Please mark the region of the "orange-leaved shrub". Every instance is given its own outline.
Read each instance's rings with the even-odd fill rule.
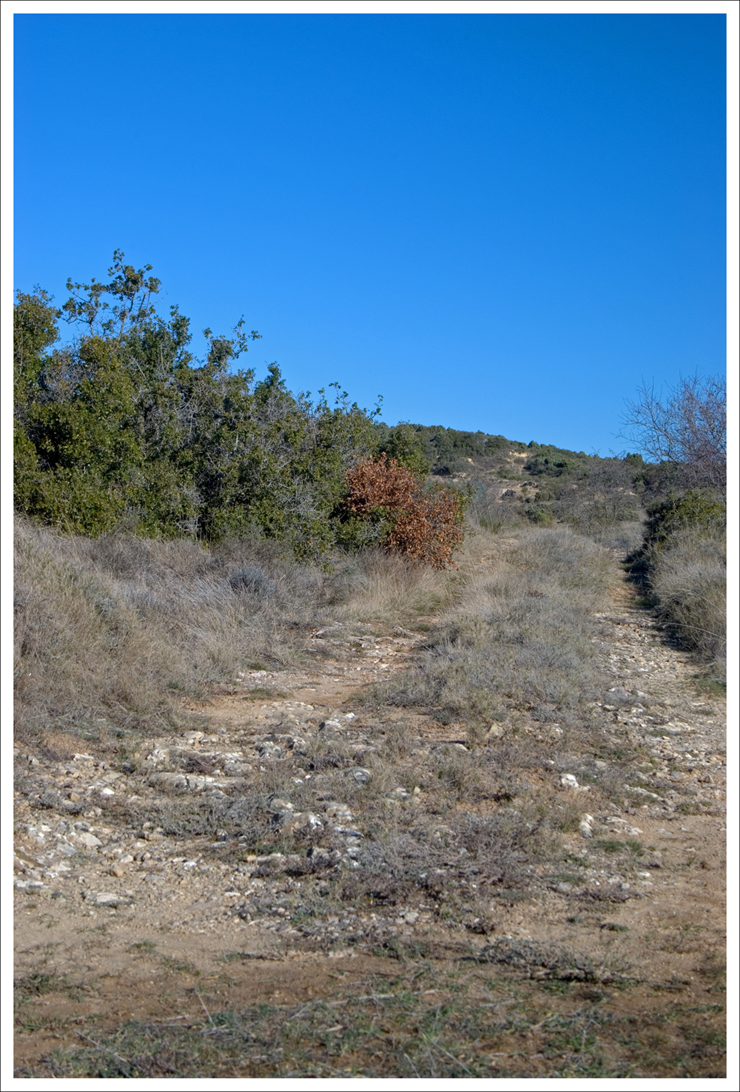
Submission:
[[[366,458],[345,474],[348,491],[344,501],[345,511],[358,518],[381,524],[385,532],[383,544],[388,551],[442,569],[452,562],[452,552],[461,545],[464,537],[463,523],[465,506],[463,497],[442,486],[427,486],[422,478],[383,454],[377,459]]]

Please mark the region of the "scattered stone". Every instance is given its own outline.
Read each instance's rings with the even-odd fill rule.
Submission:
[[[121,906],[130,905],[134,903],[134,898],[130,896],[107,892],[103,892],[94,896],[93,900],[96,905],[114,908]]]
[[[283,748],[270,741],[267,740],[257,744],[256,749],[259,755],[264,758],[279,759],[284,757],[285,752]]]
[[[278,815],[284,813],[292,813],[295,811],[295,807],[291,802],[274,794],[268,797],[268,805],[273,812]]]
[[[59,794],[51,791],[45,791],[38,796],[37,801],[37,806],[44,809],[58,809],[64,806]]]
[[[639,828],[630,825],[627,820],[617,816],[609,816],[605,821],[606,824],[611,827],[616,827],[621,832],[631,836],[641,834],[642,830]]]
[[[275,820],[284,832],[288,834],[293,834],[308,829],[316,829],[323,825],[320,817],[311,812],[302,812],[296,813],[286,812],[276,816]]]
[[[85,847],[89,849],[98,848],[104,843],[92,833],[82,832],[77,834],[78,841]]]
[[[314,868],[327,868],[336,864],[340,860],[340,855],[336,850],[332,850],[321,847],[311,847],[306,854],[307,859],[310,860]]]
[[[149,776],[149,783],[168,792],[200,792],[206,789],[221,789],[229,787],[230,782],[226,779],[205,775],[169,773],[160,773]]]
[[[411,799],[411,793],[410,793],[402,787],[398,787],[387,794],[388,799],[394,799],[400,801]]]
[[[358,766],[345,771],[345,776],[346,776],[361,784],[364,784],[368,783],[371,777],[371,773],[368,769]]]
[[[633,698],[624,688],[618,687],[609,688],[608,694],[612,695],[612,699],[621,703],[625,703],[632,704]]]
[[[625,789],[630,792],[657,800],[660,799],[659,795],[655,793],[639,787],[631,786],[625,784]]]
[[[335,719],[322,720],[319,727],[320,731],[332,730],[337,731],[341,731],[345,726],[341,724],[339,720]]]
[[[351,822],[355,816],[346,804],[333,802],[325,805],[325,812],[328,818],[342,822]]]

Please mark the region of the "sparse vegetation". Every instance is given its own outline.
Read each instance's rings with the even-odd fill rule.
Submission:
[[[621,817],[658,801],[673,818],[716,815],[716,794],[698,799],[662,746],[677,732],[660,700],[616,684],[606,619],[619,593],[614,551],[630,552],[646,601],[670,630],[711,666],[703,682],[710,701],[724,654],[724,504],[712,489],[686,491],[681,463],[648,464],[638,455],[604,459],[534,443],[404,423],[390,429],[340,395],[334,407],[289,393],[275,365],[262,383],[229,369],[247,342],[240,325],[232,338],[213,338],[204,364],[189,357],[187,322],[175,311],[163,322],[150,305],[159,283],[116,255],[109,284],[74,285],[65,311],[84,331],[71,345],[57,348],[57,312],[42,291],[17,298],[16,706],[18,739],[30,752],[18,766],[18,790],[27,814],[57,815],[69,840],[66,872],[95,862],[102,842],[78,816],[105,827],[111,888],[126,875],[123,859],[154,880],[167,863],[184,885],[231,877],[217,911],[237,926],[268,922],[303,953],[375,959],[360,987],[297,1003],[228,1006],[193,956],[148,939],[129,942],[129,957],[191,984],[197,1012],[176,1028],[146,1019],[98,1031],[81,1019],[79,1048],[56,1051],[18,1076],[91,1077],[605,1077],[721,1075],[720,1005],[699,1028],[689,1007],[654,998],[687,987],[677,975],[654,986],[628,977],[618,946],[634,942],[634,927],[602,918],[649,888],[662,863],[649,838]],[[559,923],[587,923],[600,955],[500,932],[504,911],[570,902]],[[81,985],[49,964],[18,976],[19,1029],[45,1028],[42,1004],[57,992],[76,1000]],[[338,693],[352,694],[352,713],[309,705],[322,670],[331,667]],[[235,753],[190,728],[210,725],[208,701],[238,702],[238,717],[218,729]],[[85,915],[125,913],[137,896],[84,891]],[[234,940],[220,960],[223,978],[271,955],[239,947],[253,931]],[[688,923],[677,923],[655,949],[690,955],[702,947]],[[59,793],[41,785],[37,755],[72,765]],[[720,990],[721,964],[712,954],[695,970]],[[647,1021],[616,997],[639,986]],[[350,675],[398,654],[401,669]],[[79,764],[88,761],[97,778],[81,793]],[[69,887],[55,877],[55,908],[70,900]],[[44,884],[27,881],[28,909]],[[114,847],[126,841],[138,846],[119,858]]]
[[[400,948],[389,957],[390,972],[370,972],[357,983],[347,972],[338,973],[334,996],[290,1004],[264,1003],[240,1010],[218,1008],[210,998],[206,1017],[195,995],[192,1008],[201,1012],[185,1021],[129,1021],[115,1031],[89,1026],[76,1049],[53,1050],[41,1065],[18,1072],[19,1077],[104,1078],[222,1077],[439,1079],[462,1078],[715,1078],[723,1076],[723,1005],[698,1006],[664,999],[648,991],[639,1020],[621,1008],[618,988],[558,980],[524,981],[514,971],[463,962],[465,953],[410,953]]]
[[[103,535],[95,539],[67,535],[18,518],[15,531],[16,718],[20,733],[31,739],[37,729],[55,726],[101,741],[112,738],[116,730],[151,727],[163,717],[172,723],[179,695],[204,696],[217,687],[232,684],[237,671],[253,666],[283,667],[301,660],[307,634],[322,624],[343,615],[403,619],[408,611],[438,607],[446,596],[441,576],[419,565],[375,551],[338,556],[331,572],[312,562],[299,562],[275,543],[233,539],[209,547],[191,540],[148,540],[127,533]]]
[[[593,612],[602,602],[610,580],[609,557],[601,547],[566,530],[531,532],[521,537],[515,547],[502,557],[495,571],[471,576],[437,631],[430,637],[418,666],[404,678],[393,682],[382,700],[405,707],[420,707],[440,718],[465,721],[471,728],[488,726],[491,720],[505,720],[508,712],[530,710],[544,720],[566,720],[599,686],[594,647],[590,640]]]
[[[721,497],[709,490],[692,490],[678,495],[673,494],[649,509],[644,542],[631,559],[631,572],[644,586],[648,599],[671,634],[681,645],[694,651],[713,677],[721,682],[724,678],[726,663],[726,507]]]

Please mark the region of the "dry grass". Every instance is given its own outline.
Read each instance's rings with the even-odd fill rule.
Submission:
[[[246,666],[289,665],[300,660],[307,632],[341,622],[382,627],[424,616],[432,628],[414,670],[376,694],[357,718],[358,734],[306,731],[305,746],[253,765],[228,793],[95,799],[107,822],[134,832],[147,828],[192,846],[211,860],[248,867],[265,886],[248,894],[239,914],[259,919],[278,905],[308,950],[356,948],[400,967],[394,989],[350,991],[333,1002],[227,1011],[214,996],[207,1023],[178,1028],[129,1024],[117,1030],[91,1028],[83,1049],[57,1053],[24,1076],[367,1076],[719,1076],[722,1056],[717,1024],[705,1044],[684,1034],[654,1054],[621,1015],[601,1016],[574,993],[573,1013],[554,1009],[547,985],[567,996],[579,983],[531,980],[486,963],[463,941],[446,971],[430,931],[405,939],[390,927],[401,911],[422,913],[439,936],[443,925],[465,930],[470,938],[493,933],[503,906],[536,896],[546,887],[567,882],[577,900],[591,899],[581,861],[564,850],[561,832],[578,830],[584,802],[557,790],[559,773],[570,772],[589,788],[589,810],[606,798],[619,804],[633,756],[625,746],[613,755],[586,700],[608,687],[594,612],[604,609],[616,567],[606,548],[561,528],[496,536],[481,531],[467,540],[458,572],[436,573],[381,553],[336,557],[331,571],[290,561],[265,544],[233,542],[208,552],[192,542],[146,542],[125,536],[73,540],[20,522],[17,549],[19,710],[26,733],[55,719],[106,737],[96,715],[125,728],[172,715],[173,686],[205,692]],[[328,823],[289,831],[276,813],[272,793],[291,803],[296,812],[317,811],[334,800],[351,811],[345,825],[363,836],[351,838]],[[612,867],[619,853],[638,859],[641,844],[594,838],[589,847],[592,868]],[[467,729],[468,747],[439,741],[439,725],[453,722],[452,739]],[[351,776],[358,764],[370,773],[366,783]],[[503,996],[507,1015],[490,1020]],[[484,738],[493,718],[500,733]]]
[[[684,646],[693,649],[708,666],[716,677],[724,677],[726,661],[726,542],[724,537],[689,526],[673,535],[668,545],[656,552],[650,571],[650,582],[659,615]]]
[[[598,684],[597,655],[593,645],[593,612],[603,606],[612,577],[610,556],[603,548],[564,529],[523,534],[514,548],[500,555],[496,565],[472,571],[429,641],[417,668],[379,693],[379,699],[393,705],[421,708],[443,720],[467,720],[473,729],[493,720],[503,720],[511,709],[534,711],[537,719],[561,719],[584,702]]]
[[[407,621],[417,616],[436,612],[449,600],[451,573],[434,570],[399,557],[389,555],[379,550],[352,556],[337,562],[332,582],[334,589],[334,618],[390,623]]]
[[[88,739],[105,738],[108,729],[148,728],[160,718],[172,723],[175,694],[205,695],[224,682],[232,682],[237,670],[286,667],[299,661],[306,634],[310,629],[337,620],[387,621],[436,610],[445,600],[446,575],[379,552],[337,556],[331,568],[294,561],[273,544],[234,540],[209,550],[191,540],[168,541],[146,540],[127,534],[108,534],[96,539],[63,535],[20,519],[16,526],[15,604],[17,725],[20,733],[33,736],[36,727],[71,729]]]

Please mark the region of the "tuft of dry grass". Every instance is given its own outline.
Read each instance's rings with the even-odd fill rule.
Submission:
[[[454,574],[438,571],[421,564],[378,550],[372,550],[349,556],[335,562],[335,571],[331,581],[335,608],[335,617],[373,622],[402,622],[417,616],[435,613],[449,601],[451,583],[454,583]]]

